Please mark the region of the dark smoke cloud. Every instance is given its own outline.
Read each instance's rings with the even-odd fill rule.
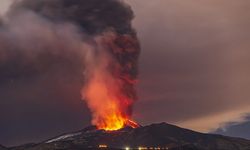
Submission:
[[[122,67],[122,71],[120,75],[129,74],[131,79],[136,79],[137,75],[137,61],[139,53],[139,45],[137,41],[136,34],[131,25],[131,21],[133,18],[133,13],[129,6],[119,0],[22,0],[14,3],[8,12],[0,22],[0,117],[1,122],[0,127],[0,143],[8,145],[18,144],[33,141],[39,141],[63,132],[79,129],[88,124],[90,119],[88,110],[86,105],[82,102],[80,92],[85,79],[83,73],[86,67],[84,61],[86,54],[86,50],[90,46],[96,46],[94,39],[97,36],[104,36],[103,32],[112,32],[118,36],[112,41],[118,48],[125,49],[135,47],[136,51],[130,54],[125,52],[125,57],[119,54],[113,54],[111,48],[110,53],[114,59],[123,67],[133,60],[133,64],[130,68]],[[134,98],[136,97],[134,87],[124,79],[127,88],[126,91],[131,90]]]
[[[104,0],[106,1],[98,0],[35,0],[37,1],[31,0],[26,0],[12,6],[11,14],[13,13],[17,13],[21,10],[25,9],[31,10],[49,19],[54,22],[69,21],[77,24],[82,27],[83,30],[89,33],[93,34],[97,34],[102,32],[111,28],[115,29],[119,33],[129,33],[133,32],[131,25],[131,21],[133,18],[133,13],[129,6],[128,6],[119,0]]]

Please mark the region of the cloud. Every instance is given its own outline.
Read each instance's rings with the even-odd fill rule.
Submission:
[[[14,0],[2,0],[0,3],[1,4],[0,7],[0,16],[2,16],[6,13],[13,1]]]
[[[242,107],[240,108],[234,108],[233,110],[225,112],[217,113],[214,115],[203,116],[200,118],[191,119],[183,122],[177,123],[178,124],[185,127],[198,130],[204,132],[215,132],[218,128],[221,129],[227,130],[228,126],[234,125],[232,123],[233,120],[234,124],[238,124],[246,122],[247,120],[246,116],[249,113],[250,107],[242,108]]]
[[[53,136],[69,130],[82,127],[82,124],[87,124],[89,120],[88,112],[84,103],[80,99],[80,90],[83,82],[82,77],[83,60],[84,55],[82,37],[79,35],[77,27],[70,23],[56,24],[52,23],[45,19],[31,12],[23,12],[5,22],[0,29],[0,94],[0,117],[2,121],[0,125],[1,134],[0,138],[0,142],[7,145],[19,144],[24,142],[31,141],[42,140],[46,137]],[[70,122],[76,122],[73,126]]]
[[[221,127],[223,123],[234,121],[242,121],[242,115],[249,112],[249,93],[250,73],[249,69],[250,59],[249,28],[250,22],[248,18],[249,10],[249,2],[243,0],[237,1],[218,1],[214,0],[210,1],[180,1],[182,0],[170,1],[158,0],[146,2],[142,0],[127,0],[135,11],[136,17],[134,22],[142,45],[143,52],[140,61],[140,79],[139,94],[141,99],[136,106],[136,117],[142,122],[146,124],[153,122],[158,122],[165,121],[200,131],[209,131]],[[227,116],[230,114],[234,115],[232,117],[220,118],[216,116]]]
[[[249,132],[248,133],[249,129],[250,122],[249,119],[249,115],[245,115],[247,116],[243,119],[246,121],[240,123],[238,122],[233,122],[229,123],[222,128],[220,128],[213,132],[213,133],[226,135],[228,136],[239,137],[243,138],[250,139]]]

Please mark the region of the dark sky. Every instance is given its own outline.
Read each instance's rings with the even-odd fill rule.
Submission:
[[[250,62],[250,33],[249,26],[250,2],[243,0],[220,0],[201,1],[191,0],[187,1],[179,0],[146,0],[127,0],[132,7],[135,13],[134,25],[138,33],[142,48],[142,52],[140,60],[140,77],[138,89],[139,99],[135,107],[134,117],[141,124],[149,124],[153,122],[170,122],[191,129],[204,132],[214,132],[234,136],[250,138],[248,133],[250,126],[248,114],[250,113],[250,72],[249,68]],[[37,73],[36,76],[29,76],[30,72],[8,70],[0,70],[6,74],[0,74],[0,144],[10,145],[43,140],[65,132],[78,130],[90,124],[90,114],[86,105],[81,99],[80,90],[82,85],[81,72],[72,66],[79,65],[67,63],[68,57],[62,57],[60,62],[53,62],[53,66],[48,65],[55,59],[44,56],[42,60],[46,59],[45,66],[33,66],[32,74]],[[6,9],[5,3],[9,0],[1,0],[0,10]],[[20,67],[29,67],[25,61]],[[16,69],[11,66],[7,68]]]

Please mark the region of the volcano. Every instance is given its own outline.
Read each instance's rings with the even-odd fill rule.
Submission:
[[[146,126],[141,126],[137,128],[133,128],[128,126],[116,131],[110,131],[100,130],[93,126],[88,127],[80,131],[72,133],[65,134],[48,140],[37,144],[29,144],[17,147],[12,147],[7,150],[71,150],[94,149],[127,149],[125,150],[134,149],[155,149],[184,150],[250,150],[250,140],[243,139],[224,136],[220,135],[199,133],[194,131],[182,128],[172,125],[165,123],[159,123]]]

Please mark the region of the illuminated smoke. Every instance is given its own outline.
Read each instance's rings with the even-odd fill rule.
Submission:
[[[93,118],[92,123],[101,129],[112,130],[120,129],[126,125],[134,127],[138,125],[131,120],[133,104],[137,98],[135,87],[137,82],[138,66],[138,60],[140,49],[136,34],[131,25],[133,17],[133,13],[130,7],[120,0],[21,0],[12,5],[2,26],[5,34],[0,34],[0,46],[6,49],[10,49],[9,37],[16,39],[19,43],[15,47],[25,60],[29,60],[28,62],[32,63],[43,56],[54,56],[50,59],[54,60],[59,57],[64,59],[74,65],[80,64],[78,68],[83,72],[84,84],[81,92],[83,98],[87,103],[92,113]],[[14,58],[8,51],[0,51],[4,59]],[[7,44],[2,41],[7,41]]]
[[[83,90],[83,95],[84,95],[91,110],[93,114],[93,119],[92,123],[96,125],[100,128],[108,130],[114,130],[119,129],[127,125],[134,127],[138,126],[131,121],[132,108],[133,104],[136,99],[136,92],[134,88],[137,81],[136,75],[133,71],[137,68],[138,46],[137,40],[132,37],[128,35],[118,35],[113,32],[107,32],[100,36],[95,39],[97,45],[95,51],[90,51],[87,61],[87,68],[85,77],[87,77],[87,81]]]

